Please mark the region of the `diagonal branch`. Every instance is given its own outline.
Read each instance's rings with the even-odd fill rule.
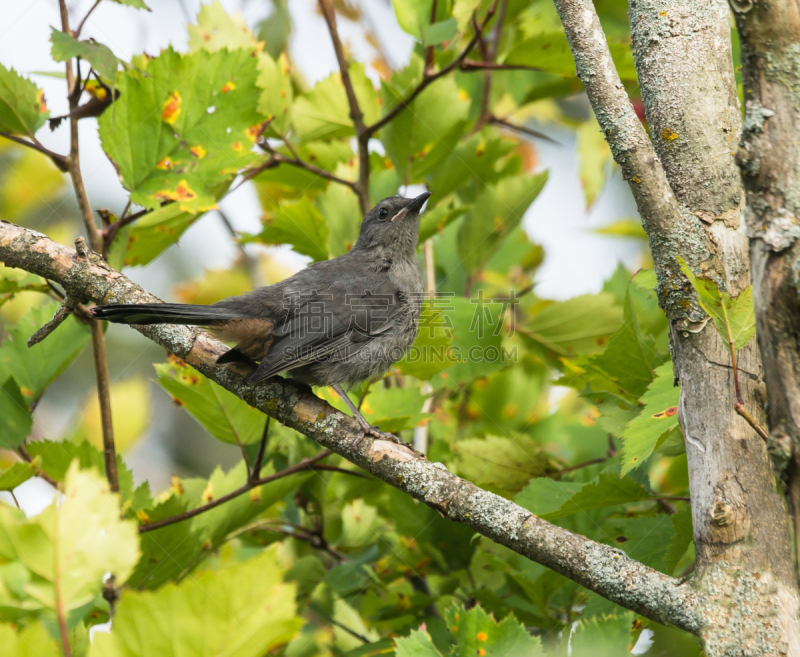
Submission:
[[[467,525],[479,533],[567,577],[606,598],[651,619],[698,634],[704,622],[700,610],[701,596],[691,587],[635,561],[616,548],[592,541],[536,517],[525,509],[452,474],[441,464],[432,462],[405,446],[367,437],[355,440],[361,434],[358,422],[286,380],[276,378],[256,387],[244,383],[252,368],[237,365],[217,366],[215,361],[227,348],[200,330],[184,326],[156,325],[133,327],[257,409],[300,432],[378,478],[434,508],[446,518]],[[112,269],[96,253],[80,259],[74,251],[36,232],[0,220],[0,259],[6,266],[17,267],[61,283],[71,297],[86,301],[124,303],[157,302],[157,298]]]
[[[319,5],[329,31],[340,71],[341,79],[344,86],[352,120],[355,130],[358,147],[359,175],[355,188],[363,215],[366,215],[371,206],[369,195],[369,177],[370,171],[368,141],[370,137],[363,119],[363,113],[359,105],[349,72],[349,68],[342,43],[338,33],[334,8],[329,0],[319,0]]]

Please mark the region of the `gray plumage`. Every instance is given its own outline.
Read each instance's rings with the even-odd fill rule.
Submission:
[[[208,306],[172,304],[111,305],[94,308],[94,316],[116,323],[139,324],[202,324],[223,340],[237,343],[235,347],[218,359],[219,363],[247,360],[260,362],[248,382],[257,383],[281,372],[314,386],[348,387],[357,382],[378,377],[403,356],[416,337],[423,293],[423,285],[415,254],[418,239],[419,211],[430,194],[426,193],[413,199],[390,197],[379,202],[364,218],[357,242],[349,253],[331,260],[315,263],[285,280]]]

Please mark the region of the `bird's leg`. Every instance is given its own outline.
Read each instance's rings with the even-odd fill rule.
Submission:
[[[402,442],[396,435],[386,432],[380,431],[378,427],[370,425],[360,412],[359,410],[339,384],[334,384],[332,387],[349,408],[353,414],[354,418],[358,421],[362,428],[363,433],[371,435],[376,438],[402,444]]]

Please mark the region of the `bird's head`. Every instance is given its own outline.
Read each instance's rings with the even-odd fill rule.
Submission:
[[[426,192],[412,199],[396,196],[383,199],[368,212],[362,223],[356,249],[384,252],[395,252],[399,255],[413,257],[418,241],[419,218],[420,210],[431,194]]]

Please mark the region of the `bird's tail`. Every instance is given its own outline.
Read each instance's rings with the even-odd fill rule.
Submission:
[[[92,309],[92,313],[95,318],[104,319],[113,323],[144,325],[159,324],[176,324],[207,325],[221,321],[246,318],[243,314],[224,308],[206,305],[156,303],[151,304],[113,305],[98,306]]]

